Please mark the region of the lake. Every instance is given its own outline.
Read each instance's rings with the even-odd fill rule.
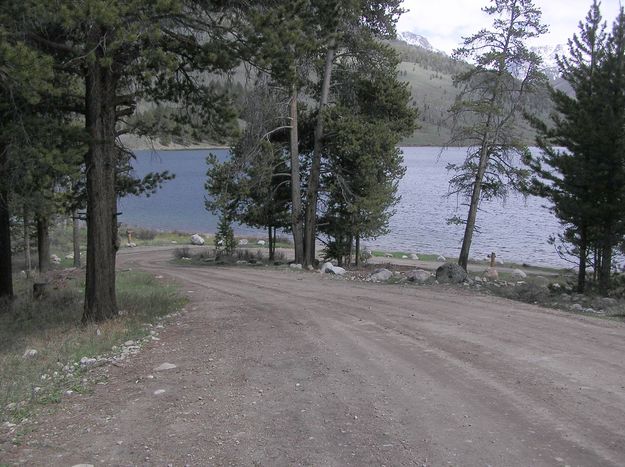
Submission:
[[[365,245],[377,249],[439,254],[456,258],[459,254],[464,226],[448,225],[446,220],[455,215],[465,218],[467,209],[462,198],[447,197],[449,174],[445,168],[448,163],[457,163],[463,160],[465,152],[464,148],[451,148],[440,154],[440,148],[418,147],[403,149],[407,171],[398,189],[402,197],[390,222],[390,234],[377,239],[365,241]],[[137,175],[141,176],[148,172],[168,170],[176,174],[176,178],[166,184],[155,194],[147,198],[128,197],[119,201],[120,223],[159,229],[209,233],[216,230],[217,218],[204,209],[206,168],[205,158],[211,151],[223,159],[227,156],[227,150],[187,150],[183,151],[136,151],[137,158],[134,164]],[[547,243],[549,236],[561,232],[561,225],[545,206],[546,200],[533,197],[526,198],[518,194],[509,196],[504,202],[500,200],[482,203],[477,222],[480,231],[475,233],[470,257],[484,257],[493,250],[502,260],[548,266],[569,266],[556,253],[553,246]],[[240,235],[264,235],[257,230],[244,226],[235,226],[235,232]]]

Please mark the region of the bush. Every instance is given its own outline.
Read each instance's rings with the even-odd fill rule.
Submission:
[[[130,229],[133,233],[133,238],[140,240],[147,241],[154,240],[158,233],[156,230],[152,229],[140,228],[135,229]]]

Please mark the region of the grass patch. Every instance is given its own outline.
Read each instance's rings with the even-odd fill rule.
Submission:
[[[119,307],[124,313],[117,318],[103,323],[84,325],[80,324],[82,312],[84,283],[82,278],[71,279],[57,289],[51,291],[45,299],[35,301],[29,292],[31,284],[25,280],[16,280],[18,294],[10,309],[5,304],[0,313],[0,415],[0,420],[19,421],[27,416],[34,406],[58,403],[64,391],[70,389],[77,393],[86,391],[80,380],[81,368],[76,364],[83,357],[93,357],[110,353],[113,347],[128,340],[138,339],[150,333],[145,325],[182,307],[184,303],[175,286],[158,281],[148,274],[139,272],[124,272],[117,275],[117,294]],[[30,358],[22,357],[26,349],[36,349],[37,355]]]

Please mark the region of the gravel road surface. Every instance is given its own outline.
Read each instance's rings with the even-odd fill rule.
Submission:
[[[41,418],[37,430],[23,436],[23,444],[12,452],[8,461],[32,465],[95,465],[396,466],[574,466],[625,465],[625,325],[618,323],[573,315],[472,293],[459,288],[403,286],[346,281],[315,273],[258,267],[183,267],[170,264],[171,252],[159,248],[120,254],[120,267],[139,268],[178,281],[190,301],[186,312],[137,355],[119,367],[110,367],[107,385],[96,385],[94,394],[66,397],[57,413]],[[163,363],[173,363],[177,368],[155,371]]]

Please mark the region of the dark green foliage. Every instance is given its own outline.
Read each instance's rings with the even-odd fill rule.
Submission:
[[[380,44],[371,44],[367,60],[349,61],[339,64],[334,75],[334,87],[335,105],[326,112],[327,132],[325,140],[323,184],[324,192],[322,199],[323,208],[319,222],[321,232],[329,237],[325,254],[344,263],[357,256],[357,252],[353,252],[354,244],[361,239],[369,239],[388,233],[388,221],[393,213],[392,207],[399,201],[397,194],[397,185],[405,171],[401,152],[396,147],[402,137],[414,131],[416,114],[408,105],[410,92],[396,77],[397,57],[391,49]]]
[[[570,96],[558,90],[551,90],[556,111],[549,124],[530,118],[539,135],[537,142],[542,151],[542,156],[528,162],[535,174],[532,185],[533,192],[550,200],[553,204],[553,211],[565,227],[564,233],[559,240],[570,247],[566,250],[578,258],[578,291],[583,291],[586,284],[586,267],[591,264],[598,278],[600,290],[605,294],[609,288],[613,251],[622,240],[625,233],[625,16],[622,9],[610,34],[606,33],[598,5],[595,1],[579,31],[569,42],[569,56],[560,58],[559,65],[562,76],[575,92]]]
[[[220,164],[214,155],[209,157],[206,188],[210,197],[205,204],[213,213],[226,212],[230,219],[254,227],[268,229],[271,258],[275,247],[275,230],[288,227],[290,220],[289,212],[290,202],[290,166],[288,160],[287,144],[288,130],[285,125],[280,93],[259,81],[257,87],[247,96],[242,115],[246,122],[245,130],[232,151],[230,159]]]
[[[232,255],[236,247],[236,244],[233,230],[231,224],[231,220],[226,212],[222,212],[219,222],[217,231],[214,238],[216,249],[222,252],[226,255]]]

